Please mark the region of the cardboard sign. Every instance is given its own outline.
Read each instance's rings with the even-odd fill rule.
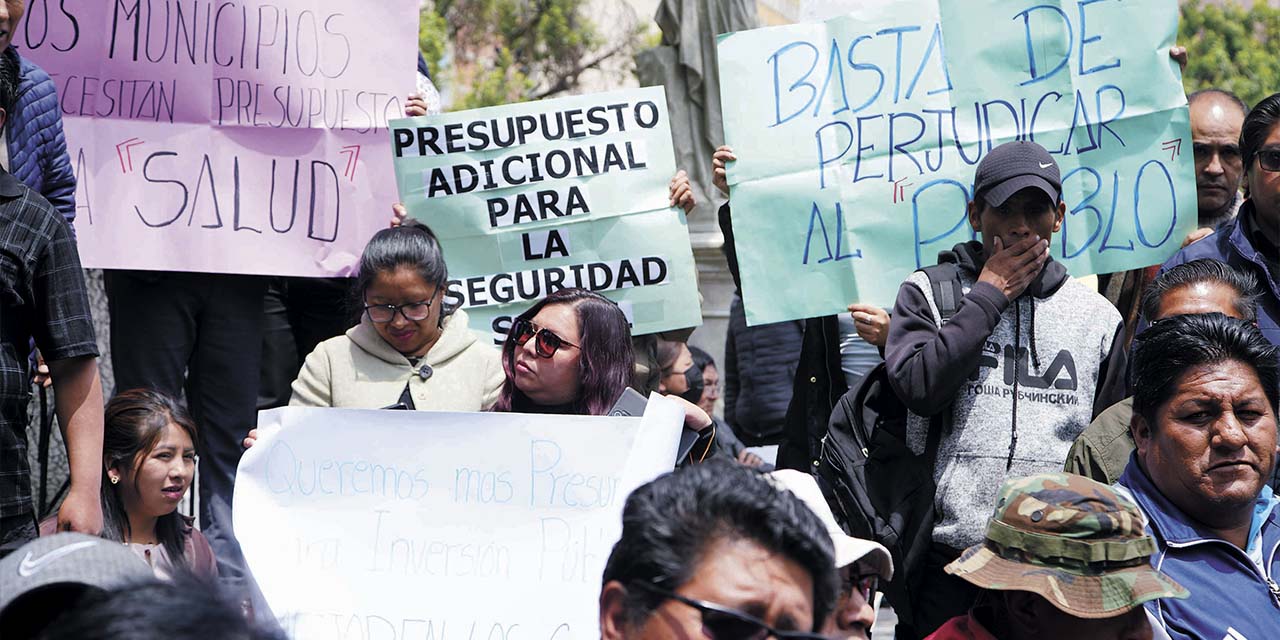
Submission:
[[[551,292],[568,286],[593,290],[618,302],[631,321],[633,335],[697,326],[701,321],[695,266],[683,213],[669,207],[668,183],[676,172],[664,91],[659,87],[522,103],[393,122],[391,134],[400,196],[412,216],[429,225],[441,240],[450,271],[449,300],[468,310],[472,328],[502,343],[512,318]]]
[[[238,2],[145,2],[141,0],[39,0],[29,3],[13,39],[20,52],[46,70],[56,84],[70,157],[76,174],[77,231],[82,262],[88,267],[310,276],[350,275],[368,238],[386,223],[395,195],[386,130],[389,120],[403,116],[404,99],[414,91],[418,1],[382,0],[355,5],[337,0],[245,0]]]
[[[820,23],[762,29],[721,36],[718,52],[723,96],[726,141],[740,158],[729,166],[733,220],[748,323],[757,324],[839,313],[852,301],[892,306],[899,284],[915,269],[936,263],[937,253],[976,236],[966,216],[976,166],[990,149],[1010,140],[1033,140],[1048,149],[1060,166],[1067,213],[1062,228],[1052,237],[1051,252],[1077,276],[1158,264],[1176,252],[1198,219],[1187,107],[1176,62],[1169,58],[1179,14],[1174,0],[1069,0],[1051,6],[1028,0],[1001,0],[979,3],[956,0],[883,0],[860,3],[846,16]]]

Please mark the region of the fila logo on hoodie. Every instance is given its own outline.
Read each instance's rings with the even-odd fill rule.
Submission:
[[[1049,296],[1038,298],[1028,295],[1011,302],[1003,311],[997,325],[985,339],[981,354],[974,361],[945,363],[940,366],[964,367],[964,381],[952,401],[949,430],[943,434],[934,471],[936,485],[934,541],[959,550],[983,542],[986,520],[995,504],[999,487],[1006,479],[1060,470],[1073,440],[1091,421],[1098,380],[1120,324],[1120,315],[1108,301],[1078,282],[1068,279]],[[908,441],[915,452],[923,451],[929,419],[911,414],[908,418]],[[918,271],[907,280],[923,293],[933,312],[936,308],[927,276]],[[974,275],[963,271],[960,279],[965,292],[973,286]],[[935,324],[943,326],[935,311]]]
[[[1005,385],[1012,385],[1016,376],[1019,386],[1035,389],[1054,389],[1076,391],[1078,387],[1078,379],[1075,361],[1070,351],[1066,349],[1061,350],[1041,375],[1032,374],[1029,369],[1031,361],[1030,350],[1026,348],[1015,348],[1011,345],[1005,345],[1003,350],[995,343],[988,341],[984,348],[984,356],[980,357],[979,366],[970,377],[970,381],[977,381],[982,375],[982,368],[997,369],[1000,363],[996,356],[1003,352],[1003,379]]]

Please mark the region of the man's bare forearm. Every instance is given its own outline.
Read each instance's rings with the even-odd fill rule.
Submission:
[[[100,486],[102,471],[103,421],[103,395],[96,357],[86,356],[49,362],[55,394],[55,409],[68,453],[72,490],[92,491],[96,496]]]

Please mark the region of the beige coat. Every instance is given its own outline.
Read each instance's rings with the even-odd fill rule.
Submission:
[[[291,406],[380,409],[395,404],[408,383],[417,410],[476,411],[488,409],[496,400],[505,377],[497,348],[485,344],[469,329],[466,313],[460,310],[446,319],[441,337],[417,367],[383,340],[367,318],[343,335],[324,341],[307,357],[298,377],[292,384]],[[423,362],[434,371],[425,381],[418,373]]]

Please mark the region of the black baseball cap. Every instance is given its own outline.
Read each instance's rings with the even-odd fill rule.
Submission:
[[[1036,187],[1045,193],[1056,205],[1061,199],[1061,180],[1059,166],[1046,149],[1032,141],[1013,141],[1001,145],[990,150],[978,165],[975,175],[974,194],[982,194],[987,204],[992,207],[999,207],[1013,194],[1025,188]]]

